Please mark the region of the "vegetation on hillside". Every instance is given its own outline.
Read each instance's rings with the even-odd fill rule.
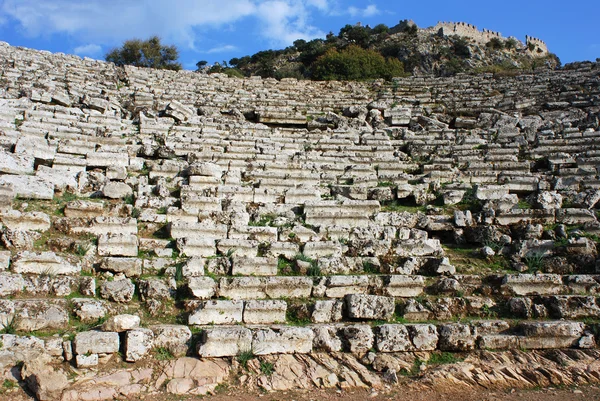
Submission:
[[[245,76],[258,75],[263,77],[326,80],[332,79],[345,80],[356,80],[402,76],[406,74],[434,74],[440,76],[452,75],[461,72],[497,72],[527,70],[544,66],[552,69],[561,63],[555,55],[534,58],[514,39],[503,40],[495,38],[483,46],[459,36],[444,36],[418,29],[413,23],[402,22],[391,28],[382,23],[374,27],[355,25],[345,25],[336,36],[331,32],[325,38],[308,41],[300,39],[285,49],[260,51],[251,56],[246,56],[210,66],[205,62],[198,63],[199,71],[226,73],[231,76]]]
[[[177,61],[179,57],[178,49],[173,45],[162,45],[160,37],[154,36],[146,40],[134,39],[125,41],[121,48],[116,48],[107,53],[105,57],[106,61],[113,62],[118,66],[131,65],[139,67],[174,70],[179,70],[183,67]]]

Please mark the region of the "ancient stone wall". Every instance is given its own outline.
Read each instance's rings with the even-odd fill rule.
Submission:
[[[379,387],[416,365],[429,373],[426,361],[446,353],[460,359],[477,351],[508,361],[521,350],[571,349],[572,372],[563,366],[565,378],[596,357],[596,320],[600,317],[598,244],[600,233],[600,65],[582,62],[564,69],[511,76],[463,75],[447,78],[401,78],[386,82],[319,82],[249,78],[117,67],[103,62],[0,45],[0,247],[0,356],[6,378],[19,365],[21,376],[40,399],[107,399],[162,391],[193,395],[210,392],[233,373],[245,378],[245,385],[271,390],[298,387]],[[491,381],[476,363],[460,372],[466,383],[487,386],[518,380],[506,373]],[[531,352],[530,363],[521,368],[530,385],[545,385],[544,364]],[[117,368],[110,361],[127,361],[129,368]],[[597,382],[598,373],[589,373],[584,382]],[[93,369],[115,369],[92,377]],[[75,367],[86,375],[66,374]]]

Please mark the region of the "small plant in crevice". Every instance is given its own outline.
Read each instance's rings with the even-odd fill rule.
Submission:
[[[241,351],[237,356],[237,360],[244,369],[248,369],[248,365],[247,367],[249,361],[255,358],[255,356],[251,350]]]
[[[260,364],[260,372],[267,376],[271,376],[272,375],[274,371],[274,367],[273,363],[265,361],[261,361]]]
[[[451,364],[461,362],[465,359],[458,357],[452,353],[448,352],[443,352],[439,353],[435,352],[437,353],[432,353],[426,364],[433,365]]]
[[[545,255],[544,255],[540,253],[535,253],[537,254],[532,254],[524,258],[524,262],[528,268],[530,272],[534,271],[539,270],[544,266],[545,260]]]
[[[171,360],[175,358],[175,357],[169,349],[164,347],[155,347],[153,351],[155,359],[159,360],[160,361]]]

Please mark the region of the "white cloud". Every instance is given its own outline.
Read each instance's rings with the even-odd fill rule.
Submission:
[[[90,56],[94,56],[100,54],[102,50],[102,46],[95,44],[86,44],[88,45],[83,45],[79,46],[74,49],[74,53],[78,55]]]
[[[265,28],[261,33],[275,44],[283,45],[290,44],[297,39],[311,39],[320,36],[324,36],[323,32],[308,24],[309,15],[309,11],[306,3],[299,1],[272,0],[261,3],[258,8],[258,16],[265,24]]]
[[[37,36],[61,33],[75,36],[84,41],[99,43],[113,43],[136,37],[145,38],[155,34],[167,40],[193,47],[195,38],[194,27],[212,27],[233,22],[255,13],[257,6],[250,0],[149,0],[145,1],[131,0],[5,0],[0,6],[0,18],[7,16],[17,21],[20,29],[28,36]]]
[[[226,45],[213,48],[212,48],[204,53],[206,53],[210,54],[227,52],[239,50],[238,49],[236,46],[232,45]]]
[[[139,38],[144,39],[152,35],[158,35],[168,42],[195,50],[197,38],[208,28],[217,28],[226,29],[246,18],[252,18],[258,25],[258,32],[276,45],[289,44],[294,40],[300,38],[309,39],[325,34],[310,24],[311,13],[316,12],[327,14],[333,0],[142,0],[0,0],[0,23],[4,18],[16,22],[16,29],[29,37],[49,36],[56,34],[65,34],[82,43],[97,43],[106,47],[113,46],[131,38]]]
[[[372,4],[362,9],[354,6],[348,7],[347,12],[350,16],[355,17],[371,17],[379,14],[380,12],[376,5]]]

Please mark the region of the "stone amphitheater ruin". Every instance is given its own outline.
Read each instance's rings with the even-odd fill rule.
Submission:
[[[142,397],[145,393],[204,394],[225,383],[249,389],[280,390],[294,388],[390,388],[408,380],[430,386],[456,385],[488,388],[527,387],[600,382],[600,353],[595,343],[600,315],[599,203],[600,197],[600,64],[589,62],[573,64],[562,69],[509,76],[465,75],[395,79],[391,82],[319,82],[249,78],[117,67],[109,63],[8,46],[0,44],[0,327],[0,364],[4,380],[18,381],[39,399],[88,400]],[[457,362],[446,366],[434,362],[445,358]]]

